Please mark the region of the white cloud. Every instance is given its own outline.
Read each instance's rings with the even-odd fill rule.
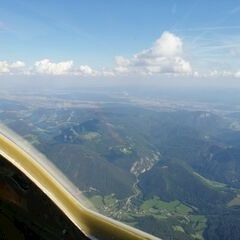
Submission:
[[[90,66],[86,65],[81,65],[79,70],[80,70],[81,73],[86,74],[90,74],[90,76],[93,72],[93,70]]]
[[[26,65],[24,62],[20,61],[15,61],[17,62],[13,62],[10,66],[11,68],[16,69],[24,68]]]
[[[152,48],[144,50],[139,54],[135,55],[138,57],[150,57],[148,58],[155,57],[166,57],[180,55],[182,52],[182,41],[180,38],[173,34],[169,32],[164,32],[159,39],[156,40]]]
[[[235,77],[240,78],[240,71],[239,71],[235,73]]]
[[[37,61],[35,64],[35,71],[38,73],[42,74],[57,75],[64,75],[70,73],[72,69],[73,65],[73,61],[65,61],[56,63],[52,62],[48,59],[42,59],[44,60]]]
[[[90,67],[91,66],[86,65],[82,65],[75,71],[75,75],[88,76],[95,76],[99,73],[98,72]]]
[[[114,71],[110,70],[103,70],[101,73],[102,76],[107,77],[111,77],[115,76],[115,75]]]
[[[131,63],[130,62],[129,60],[124,58],[125,57],[120,56],[116,56],[115,59],[115,60],[117,64],[118,65],[123,66],[127,66]]]
[[[6,61],[0,61],[0,73],[6,73],[10,72],[10,68],[8,62]]]
[[[25,63],[21,61],[18,61],[10,63],[6,61],[0,61],[0,74],[4,74],[9,73],[7,74],[21,73],[23,72],[25,67]]]
[[[212,70],[205,72],[207,71],[201,72],[194,72],[192,76],[196,77],[207,78],[231,78],[229,79],[234,78],[240,78],[240,71],[233,70],[229,70],[223,69],[221,70],[217,69],[219,70],[214,69],[216,70]]]
[[[213,70],[208,74],[207,75],[208,78],[209,76],[212,77],[235,77],[233,76],[237,77],[237,73],[233,71],[225,70]]]
[[[70,75],[89,76],[95,76],[99,73],[98,72],[87,65],[80,65],[80,67],[74,67],[74,65],[73,61],[64,61],[56,63],[51,61],[48,59],[45,59],[35,62],[35,68],[33,69],[33,73],[47,74],[52,75]]]
[[[192,72],[192,68],[189,62],[182,57],[183,53],[183,44],[181,39],[177,36],[169,32],[164,32],[159,39],[157,39],[151,48],[143,50],[143,51],[134,55],[131,59],[127,59],[121,56],[117,56],[115,59],[117,65],[114,70],[118,73],[131,73],[150,74],[150,75],[159,73],[188,74]]]
[[[183,40],[174,34],[169,32],[163,32],[161,36],[149,47],[135,54],[131,57],[126,58],[122,56],[116,56],[115,59],[116,65],[112,68],[105,67],[101,69],[97,70],[88,65],[74,65],[72,60],[58,62],[54,62],[48,59],[43,59],[31,65],[27,65],[22,61],[9,62],[7,61],[0,61],[0,75],[12,75],[16,74],[33,75],[41,74],[54,75],[65,75],[83,77],[111,77],[120,75],[125,76],[152,75],[166,74],[173,76],[186,75],[194,77],[212,78],[221,77],[227,78],[233,77],[240,78],[240,71],[238,67],[238,62],[229,70],[220,69],[218,65],[216,70],[214,70],[213,65],[209,66],[201,71],[201,68],[193,70],[190,62],[188,61],[186,56],[189,56],[190,52],[186,53],[183,47]],[[232,48],[230,54],[236,58],[239,54],[239,48]],[[202,61],[201,56],[200,59]]]

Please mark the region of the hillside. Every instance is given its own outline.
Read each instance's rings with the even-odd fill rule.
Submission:
[[[166,103],[161,107],[152,106],[147,102],[135,102],[131,99],[104,98],[106,103],[86,102],[85,97],[77,102],[77,95],[63,95],[63,103],[59,98],[51,100],[46,97],[46,107],[44,100],[33,102],[16,101],[17,106],[21,106],[18,111],[14,107],[14,102],[1,102],[5,109],[0,112],[0,120],[25,138],[50,159],[89,199],[99,212],[166,239],[180,239],[184,240],[203,239],[238,239],[239,227],[238,221],[240,214],[240,152],[238,124],[240,124],[239,115],[235,110],[233,114],[217,109],[211,112],[206,105],[204,110],[193,104],[191,108],[185,107],[181,104]],[[57,100],[58,107],[53,107]],[[66,101],[70,104],[66,108]]]

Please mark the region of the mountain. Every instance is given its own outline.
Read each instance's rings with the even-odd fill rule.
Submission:
[[[102,98],[99,94],[97,101],[91,99],[85,100],[88,96],[84,95],[79,99],[77,94],[73,95],[62,95],[61,101],[61,95],[41,98],[41,101],[16,101],[16,106],[23,106],[15,109],[14,104],[8,105],[3,102],[5,108],[0,113],[0,120],[14,130],[34,145],[37,149],[43,153],[89,198],[99,212],[116,219],[122,221],[156,235],[164,239],[238,239],[239,234],[240,198],[240,134],[239,130],[240,118],[236,111],[229,113],[229,109],[220,108],[206,103],[202,106],[198,103],[187,104],[165,100],[160,103],[143,99],[123,98],[114,96]],[[99,98],[103,100],[100,104]]]
[[[230,201],[234,196],[234,194],[230,192],[224,187],[220,190],[216,187],[200,178],[198,174],[195,174],[193,170],[184,164],[180,162],[176,161],[166,160],[158,163],[149,171],[142,174],[140,180],[140,187],[146,199],[156,196],[160,197],[163,200],[169,202],[177,199],[183,203],[188,204],[186,205],[194,206],[202,210],[207,209],[215,208],[219,206],[220,207]]]

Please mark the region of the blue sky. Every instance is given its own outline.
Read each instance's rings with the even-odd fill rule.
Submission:
[[[109,0],[27,0],[2,0],[0,8],[0,61],[5,62],[2,66],[3,72],[17,72],[17,68],[11,65],[18,61],[25,64],[14,64],[25,68],[25,72],[32,71],[38,61],[38,66],[42,67],[40,73],[62,73],[58,68],[55,72],[56,67],[64,66],[64,73],[74,66],[76,74],[76,68],[81,68],[84,74],[91,73],[97,74],[104,69],[108,74],[119,72],[127,74],[135,72],[150,73],[187,73],[187,72],[204,74],[208,73],[217,74],[221,71],[229,72],[236,75],[240,70],[240,2],[231,0],[181,0],[177,1],[170,0],[166,1],[160,0],[123,0],[119,1]],[[176,47],[176,52],[166,55],[158,51],[157,60],[148,64],[139,70],[139,65],[155,56],[154,43],[163,37],[159,47],[172,40],[177,44],[179,38],[181,42]],[[116,56],[122,56],[124,59],[116,63]],[[149,50],[147,55],[140,55],[145,49]],[[166,32],[172,35],[162,37]],[[183,71],[178,69],[183,65],[185,66]],[[189,68],[185,64],[189,62]],[[136,60],[134,56],[139,55]],[[47,59],[48,61],[40,62]]]

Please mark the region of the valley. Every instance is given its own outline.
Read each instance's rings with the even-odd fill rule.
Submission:
[[[225,106],[215,103],[156,98],[144,99],[137,96],[118,93],[86,94],[79,92],[68,93],[62,91],[53,94],[45,93],[31,95],[21,94],[9,95],[2,92],[0,100],[0,121],[23,137],[53,162],[78,188],[92,203],[96,210],[103,214],[148,232],[165,239],[181,239],[185,240],[202,239],[236,239],[240,230],[240,203],[239,199],[240,191],[240,111],[238,105]]]

